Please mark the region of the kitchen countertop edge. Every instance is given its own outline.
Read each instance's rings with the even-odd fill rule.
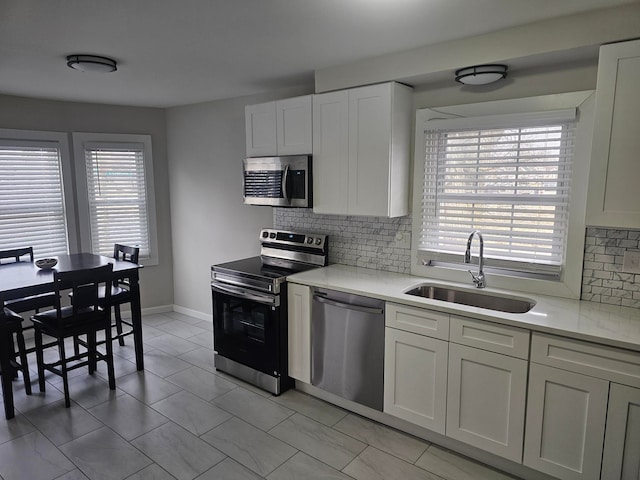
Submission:
[[[319,268],[287,276],[289,282],[378,298],[387,301],[420,308],[426,308],[451,314],[490,321],[501,324],[529,329],[533,331],[568,337],[614,347],[632,350],[640,352],[640,309],[539,295],[489,288],[482,291],[497,295],[533,299],[537,304],[527,313],[515,314],[434,300],[408,295],[406,291],[420,284],[431,283],[467,289],[471,286],[409,275],[338,264],[334,264],[327,267]]]

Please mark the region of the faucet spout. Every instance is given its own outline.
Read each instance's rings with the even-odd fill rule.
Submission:
[[[471,246],[473,237],[477,235],[480,243],[479,253],[478,274],[474,275],[470,269],[469,272],[473,281],[477,288],[485,288],[485,278],[483,270],[483,265],[484,261],[483,254],[484,244],[483,237],[480,231],[474,229],[469,236],[467,242],[467,246],[464,257],[464,263],[471,263]]]

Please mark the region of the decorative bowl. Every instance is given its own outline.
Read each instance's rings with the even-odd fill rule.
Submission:
[[[42,269],[50,269],[54,267],[58,262],[59,261],[55,258],[42,258],[44,259],[39,259],[35,261],[36,266]]]

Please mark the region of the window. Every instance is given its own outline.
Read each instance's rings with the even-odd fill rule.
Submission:
[[[0,130],[0,249],[7,249],[32,246],[36,257],[66,253],[70,250],[64,185],[69,180],[63,172],[63,164],[69,160],[65,134]],[[69,216],[73,218],[73,210]]]
[[[563,265],[567,234],[574,132],[574,123],[537,123],[535,117],[524,116],[519,123],[533,123],[533,126],[516,126],[512,120],[507,126],[484,129],[439,129],[425,132],[426,155],[424,172],[422,229],[419,249],[434,254],[434,259],[443,258],[439,254],[456,254],[458,258],[464,250],[471,230],[480,230],[484,237],[484,256],[487,264],[523,271],[542,272],[559,276]]]
[[[147,259],[146,264],[157,256],[155,249],[155,210],[153,200],[153,192],[151,152],[151,145],[149,136],[73,134],[77,158],[82,165],[76,165],[78,178],[87,182],[78,182],[79,195],[86,190],[86,204],[85,211],[88,226],[82,230],[83,244],[94,253],[111,256],[114,243],[118,243],[140,247],[140,259]]]
[[[586,204],[594,102],[594,91],[582,91],[417,110],[416,123],[413,197],[412,274],[439,280],[459,282],[473,287],[467,270],[477,270],[478,238],[472,240],[471,265],[463,263],[467,240],[474,229],[483,233],[486,283],[489,287],[579,299],[582,282]]]

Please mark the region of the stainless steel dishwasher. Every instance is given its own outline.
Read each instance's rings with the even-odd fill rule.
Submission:
[[[344,398],[382,411],[383,405],[384,333],[384,301],[330,290],[315,288],[313,292],[312,311],[312,366],[311,383],[315,386]]]

